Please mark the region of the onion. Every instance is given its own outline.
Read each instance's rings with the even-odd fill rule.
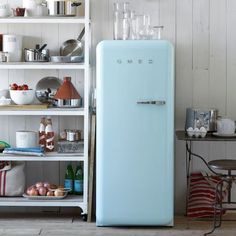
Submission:
[[[39,195],[44,196],[47,194],[47,188],[43,187],[39,187],[38,189]]]
[[[43,187],[47,188],[51,188],[51,186],[49,182],[44,182],[43,185]]]
[[[43,187],[45,185],[41,182],[38,182],[35,184],[36,188]]]
[[[54,196],[54,192],[52,191],[48,191],[46,195],[49,196]]]
[[[33,188],[37,189],[36,188],[36,187],[37,186],[33,185],[27,188],[27,195],[30,195],[30,190]]]
[[[29,190],[28,195],[31,196],[38,196],[39,193],[37,189],[35,188],[37,187],[33,187]]]
[[[56,189],[54,193],[55,196],[64,196],[64,192],[60,189]]]
[[[53,184],[50,184],[50,188],[48,189],[57,189],[58,188],[57,185]]]

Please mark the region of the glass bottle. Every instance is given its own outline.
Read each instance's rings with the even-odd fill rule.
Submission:
[[[130,36],[130,17],[129,4],[130,3],[126,2],[124,3],[123,4],[123,11],[122,28],[122,39],[124,40],[128,40]]]
[[[71,162],[70,164],[67,165],[66,173],[65,174],[64,187],[70,189],[71,189],[68,193],[72,194],[73,193],[74,181],[74,173]]]
[[[54,151],[54,132],[53,130],[51,117],[47,117],[46,122],[45,132],[46,140],[46,150],[47,152],[51,152]]]
[[[117,1],[115,4],[114,2],[113,18],[113,39],[116,40],[121,40],[122,38],[122,12],[120,8],[120,5]]]
[[[39,143],[40,147],[44,148],[45,150],[46,144],[46,138],[45,131],[46,119],[45,117],[41,117],[41,119],[39,129]]]
[[[82,195],[83,193],[83,167],[82,162],[79,162],[79,163],[76,169],[74,181],[74,193],[78,195]]]
[[[135,11],[131,11],[130,14],[130,39],[132,40],[136,40],[138,38],[137,35],[136,19]]]

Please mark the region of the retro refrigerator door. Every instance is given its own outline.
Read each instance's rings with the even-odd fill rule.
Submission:
[[[171,225],[173,221],[173,128],[174,107],[173,48],[169,42],[165,41],[104,41],[97,47],[97,203],[96,215],[98,226],[119,225]]]

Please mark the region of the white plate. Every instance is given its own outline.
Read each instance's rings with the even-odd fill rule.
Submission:
[[[62,196],[30,196],[26,194],[23,194],[23,197],[28,198],[30,200],[59,200],[65,198],[67,196],[67,192],[64,192],[66,193]]]
[[[236,133],[230,134],[220,134],[216,132],[215,132],[213,133],[212,134],[212,135],[220,137],[236,137]]]

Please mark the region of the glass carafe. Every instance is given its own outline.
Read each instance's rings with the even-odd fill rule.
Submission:
[[[123,11],[121,10],[120,5],[117,1],[115,4],[114,2],[113,19],[113,39],[116,40],[121,40],[122,38],[122,31],[123,15]]]
[[[123,5],[123,11],[122,28],[122,39],[124,40],[128,40],[130,37],[130,17],[129,2],[124,2]]]

